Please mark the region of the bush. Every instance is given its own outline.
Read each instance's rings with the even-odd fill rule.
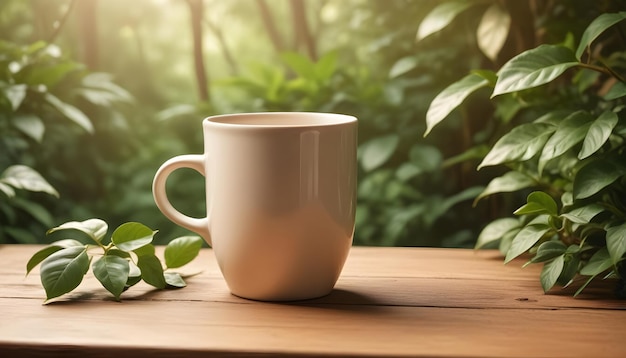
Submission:
[[[482,193],[476,197],[475,202],[498,193],[534,190],[527,196],[526,203],[515,211],[516,218],[500,218],[489,223],[480,234],[476,248],[498,246],[505,256],[505,263],[527,252],[531,254],[528,263],[544,263],[540,278],[543,289],[547,292],[556,284],[568,287],[579,276],[587,276],[575,294],[579,293],[596,277],[620,277],[626,248],[626,149],[624,115],[626,92],[626,79],[620,75],[626,68],[626,53],[623,40],[616,27],[626,19],[626,12],[600,14],[585,30],[576,45],[570,33],[560,45],[544,44],[521,53],[504,64],[496,73],[486,70],[475,71],[442,91],[431,103],[426,120],[428,125],[427,134],[467,97],[482,88],[490,88],[495,107],[493,138],[495,144],[481,159],[478,169],[490,166],[505,165],[507,170],[503,175],[493,178]],[[626,297],[624,290],[617,293]]]

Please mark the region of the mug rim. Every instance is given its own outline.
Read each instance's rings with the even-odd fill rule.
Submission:
[[[358,122],[355,116],[343,114],[322,112],[244,112],[242,113],[237,113],[216,115],[207,117],[203,120],[204,124],[221,127],[236,128],[287,128],[316,127],[339,126]],[[299,119],[306,118],[300,123],[296,120],[288,123],[284,120],[290,117],[300,117]],[[256,120],[260,122],[264,119],[274,119],[274,122],[268,121],[265,123],[254,123],[246,122],[245,119],[252,121]],[[283,121],[276,121],[278,116]]]

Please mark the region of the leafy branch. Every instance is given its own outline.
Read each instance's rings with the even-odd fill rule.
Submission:
[[[479,236],[475,248],[492,247],[497,244],[507,263],[528,252],[532,258],[525,264],[543,263],[540,281],[545,293],[558,284],[565,287],[573,283],[577,275],[588,276],[574,295],[579,294],[596,277],[614,277],[626,280],[626,207],[623,195],[626,189],[626,174],[623,112],[626,89],[623,77],[600,59],[594,65],[590,50],[592,42],[614,25],[626,19],[626,12],[604,14],[593,20],[584,32],[576,50],[566,45],[544,44],[518,54],[503,65],[497,73],[484,70],[475,71],[444,89],[432,102],[427,112],[425,136],[473,93],[484,87],[492,89],[491,98],[498,97],[520,98],[531,90],[553,83],[558,90],[568,85],[566,81],[554,83],[566,70],[579,68],[592,70],[621,81],[613,84],[607,94],[600,96],[596,93],[584,94],[589,87],[577,87],[582,103],[586,102],[582,95],[595,96],[598,104],[595,109],[587,106],[578,110],[569,97],[562,109],[552,109],[546,113],[541,103],[526,102],[523,106],[532,113],[544,113],[534,119],[518,124],[498,139],[479,164],[478,169],[489,166],[504,165],[511,170],[501,176],[494,178],[476,198],[474,204],[492,194],[540,188],[545,191],[534,191],[526,198],[526,203],[513,213],[518,217],[497,219],[486,226]],[[626,291],[622,282],[616,290],[618,297],[626,297]],[[582,55],[589,53],[587,61],[583,62]],[[552,92],[544,88],[552,96],[559,96]],[[574,76],[572,85],[578,80]]]
[[[112,234],[108,243],[103,242],[108,230],[107,223],[99,219],[91,219],[81,222],[68,222],[49,230],[46,234],[76,232],[86,237],[89,244],[70,238],[59,240],[35,253],[26,265],[27,275],[41,263],[40,272],[41,281],[46,293],[46,302],[74,290],[82,281],[90,266],[96,279],[119,301],[122,293],[142,280],[158,289],[186,287],[186,283],[181,275],[170,270],[187,264],[197,256],[202,246],[202,238],[193,236],[185,236],[174,239],[166,246],[164,254],[165,266],[155,254],[155,248],[152,244],[153,237],[157,232],[140,223],[134,222],[125,223],[116,228]]]

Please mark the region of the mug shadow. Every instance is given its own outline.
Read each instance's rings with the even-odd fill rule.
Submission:
[[[277,302],[265,302],[271,304],[276,305],[295,306],[327,311],[349,312],[363,314],[375,314],[384,312],[387,306],[372,297],[358,292],[341,289],[333,289],[328,295],[317,298],[305,300]]]

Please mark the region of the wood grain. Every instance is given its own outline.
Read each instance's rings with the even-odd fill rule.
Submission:
[[[43,306],[44,293],[36,270],[25,278],[25,262],[40,246],[0,246],[0,256],[5,264],[0,270],[0,356],[134,356],[166,357],[185,356],[325,356],[502,357],[623,357],[626,353],[626,340],[622,339],[626,320],[626,302],[612,299],[611,282],[601,282],[579,298],[571,298],[571,292],[556,290],[545,296],[538,281],[539,266],[520,267],[523,261],[516,261],[505,266],[497,252],[447,249],[354,247],[333,293],[320,299],[287,303],[265,303],[241,299],[230,294],[222,278],[211,250],[205,248],[196,260],[183,270],[188,273],[203,271],[188,280],[188,287],[180,290],[156,291],[141,283],[122,295],[122,303],[113,301],[90,273],[76,292]]]

